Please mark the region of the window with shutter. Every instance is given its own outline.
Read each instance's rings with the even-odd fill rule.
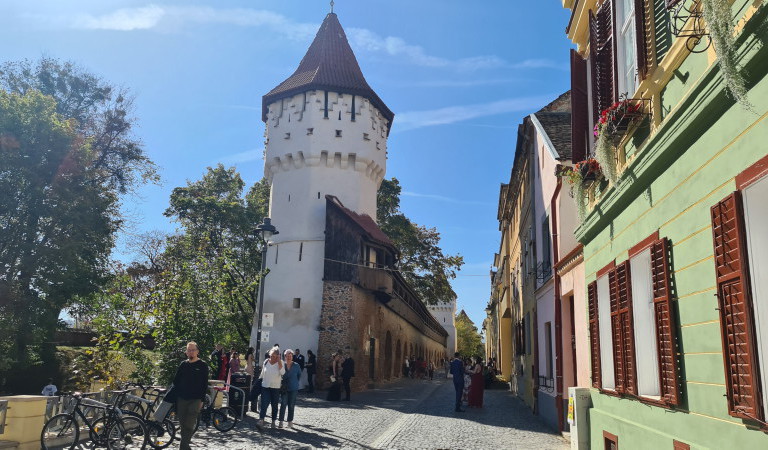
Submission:
[[[576,162],[585,160],[588,153],[589,144],[592,136],[589,120],[588,87],[588,81],[587,66],[586,62],[575,50],[571,49],[570,60],[571,58],[571,125],[572,161]]]
[[[714,252],[718,298],[728,403],[730,415],[742,418],[762,420],[764,416],[759,393],[755,344],[755,332],[751,306],[750,288],[745,239],[741,193],[736,191],[711,208]]]
[[[650,47],[649,38],[651,35],[648,31],[648,9],[647,0],[634,0],[636,39],[637,70],[640,81],[646,77],[650,63]]]
[[[653,299],[656,327],[656,332],[661,399],[667,404],[675,406],[680,405],[680,390],[678,376],[677,343],[673,313],[670,284],[669,241],[665,238],[656,241],[651,247],[651,263],[653,283]]]
[[[604,2],[595,14],[590,10],[590,54],[592,86],[593,123],[597,121],[601,112],[611,106],[618,99],[618,93],[615,81],[615,57],[614,25],[613,0]]]
[[[625,261],[609,272],[608,277],[610,288],[611,320],[616,386],[616,392],[637,395],[636,373],[632,313],[632,303],[631,298],[629,261]]]
[[[597,298],[598,320],[600,325],[598,329],[600,341],[599,349],[600,353],[600,378],[602,389],[613,390],[617,389],[616,378],[616,372],[614,356],[614,343],[612,329],[612,324],[609,275],[602,275],[596,280],[597,291],[596,300]]]
[[[598,313],[597,283],[596,281],[589,284],[587,289],[588,297],[588,314],[590,339],[591,371],[592,383],[593,387],[602,388],[601,378],[600,344],[599,322]]]

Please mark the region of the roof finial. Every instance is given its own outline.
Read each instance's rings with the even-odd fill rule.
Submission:
[[[330,2],[330,13],[332,14],[335,12],[333,11],[334,5],[334,1],[332,0]]]

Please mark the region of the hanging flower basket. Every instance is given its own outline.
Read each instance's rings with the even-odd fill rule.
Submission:
[[[643,99],[628,99],[624,97],[606,109],[602,111],[600,116],[593,130],[595,136],[599,138],[606,137],[616,146],[631,125],[641,120],[645,117],[644,104],[647,100]]]
[[[601,167],[597,160],[593,158],[588,158],[587,160],[579,162],[573,167],[569,167],[565,166],[560,168],[557,175],[565,179],[569,184],[571,188],[571,196],[575,198],[579,217],[582,221],[586,215],[587,189],[595,182],[601,179],[603,175]]]

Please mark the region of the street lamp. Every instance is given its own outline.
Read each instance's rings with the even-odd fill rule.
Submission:
[[[256,361],[260,361],[261,356],[262,326],[263,305],[264,295],[264,284],[266,273],[266,262],[268,242],[271,237],[279,233],[273,224],[272,226],[270,217],[265,217],[262,223],[255,228],[257,234],[260,238],[261,246],[261,278],[259,282],[260,286],[258,305],[257,328],[257,338],[255,355]]]

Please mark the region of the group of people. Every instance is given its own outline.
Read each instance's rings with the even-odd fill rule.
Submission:
[[[426,379],[433,380],[435,367],[433,362],[428,362],[421,357],[417,358],[411,355],[410,359],[406,357],[403,364],[403,375],[406,377],[421,379]]]
[[[483,404],[484,391],[486,383],[485,380],[484,367],[480,358],[476,357],[469,358],[462,360],[459,353],[455,353],[454,358],[450,363],[450,367],[449,371],[452,376],[456,395],[455,408],[455,412],[463,412],[462,407],[463,402],[466,402],[468,407],[473,408],[481,408]]]
[[[328,373],[330,377],[331,385],[328,391],[327,400],[332,401],[341,401],[341,389],[343,385],[345,395],[344,401],[350,401],[351,391],[351,378],[355,376],[355,372],[354,361],[352,357],[348,355],[345,357],[340,349],[332,355],[331,362],[328,369]]]

